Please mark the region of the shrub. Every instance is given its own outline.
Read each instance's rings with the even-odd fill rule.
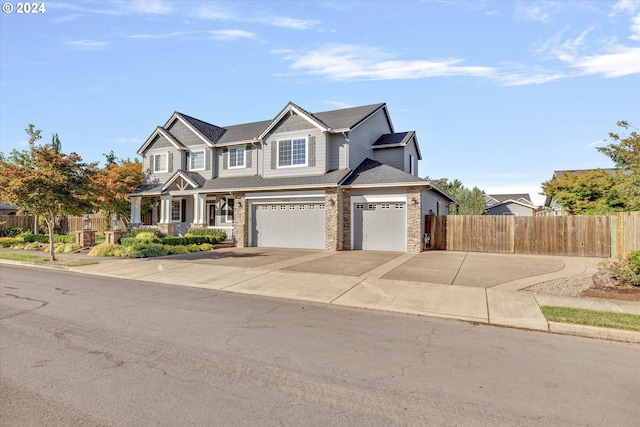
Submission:
[[[217,238],[217,242],[226,240],[226,234],[223,230],[206,228],[195,228],[187,230],[186,236],[206,236],[213,237]]]
[[[633,251],[627,257],[616,260],[603,261],[597,268],[604,271],[620,285],[627,285],[640,286],[640,271],[637,267],[637,262],[640,257],[633,252],[640,252],[640,251]]]
[[[627,257],[628,262],[631,269],[633,271],[637,274],[640,274],[640,250],[636,250],[630,252]]]
[[[151,231],[145,231],[137,234],[136,233],[135,239],[142,240],[148,240],[153,239],[157,237],[155,233]]]
[[[0,236],[5,237],[15,237],[24,232],[21,228],[11,227],[7,228],[7,229],[0,231]]]
[[[21,236],[25,242],[30,242],[49,243],[49,235],[40,234],[24,233]],[[54,243],[75,243],[76,239],[75,236],[69,235],[54,235]]]
[[[120,238],[120,244],[124,246],[130,246],[142,244],[160,243],[163,241],[159,238],[154,236],[150,238],[127,237]],[[139,234],[139,236],[143,234]]]
[[[155,237],[159,237],[161,236],[159,230],[157,229],[149,228],[133,227],[127,229],[127,237],[136,237],[141,233],[152,233],[154,238]]]
[[[21,237],[0,237],[0,247],[11,247],[14,245],[16,245],[24,242],[24,239]]]
[[[69,253],[77,251],[83,248],[77,244],[75,243],[63,243],[61,244],[56,244],[54,247],[54,252],[63,253]],[[48,248],[45,250],[48,251]]]
[[[186,246],[178,246],[164,245],[169,254],[187,254],[191,252],[189,248]]]
[[[109,244],[103,243],[105,244],[100,244],[95,246],[89,251],[88,256],[103,257],[111,256],[115,256],[114,254],[115,250],[119,248],[121,245]]]
[[[128,247],[128,256],[133,257],[154,257],[168,255],[168,251],[165,245],[154,243],[149,244],[140,244]]]
[[[40,250],[40,243],[36,242],[31,242],[33,243],[24,243],[13,245],[11,247],[12,249],[25,250],[33,250],[35,251]]]

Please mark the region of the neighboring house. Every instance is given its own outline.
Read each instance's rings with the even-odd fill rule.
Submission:
[[[18,212],[20,207],[9,204],[0,202],[0,215],[17,215]]]
[[[526,216],[536,216],[536,207],[532,202],[529,194],[495,194],[493,195],[485,195],[485,215],[503,215]]]
[[[386,104],[377,104],[313,114],[290,102],[271,120],[221,127],[175,112],[163,126],[156,128],[137,152],[143,157],[144,184],[131,196],[132,223],[141,223],[142,199],[150,200],[152,208],[152,224],[168,235],[182,235],[191,227],[210,227],[225,230],[238,247],[256,246],[324,249],[328,250],[359,249],[409,251],[421,251],[425,214],[430,213],[447,214],[447,206],[452,200],[448,195],[418,176],[418,161],[421,155],[415,131],[395,133]]]
[[[547,216],[560,216],[567,215],[567,213],[562,206],[561,207],[554,198],[547,196],[541,214]],[[568,174],[577,175],[582,172],[592,172],[598,169],[584,169],[580,170],[562,170],[554,171],[551,180],[558,179]],[[618,173],[626,174],[631,173],[631,171],[617,168],[601,168],[601,170],[611,175]]]

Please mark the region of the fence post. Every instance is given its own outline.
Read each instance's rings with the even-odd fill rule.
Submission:
[[[617,233],[617,214],[613,214],[609,216],[610,218],[610,258],[618,258]]]

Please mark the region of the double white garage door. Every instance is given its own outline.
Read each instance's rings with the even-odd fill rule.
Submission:
[[[279,204],[267,203],[262,204],[252,203],[251,238],[251,245],[261,247],[305,248],[314,249],[325,249],[325,206],[323,202],[310,202],[306,203],[283,203]]]
[[[325,206],[322,201],[301,203],[251,203],[251,246],[269,247],[324,249],[326,228]],[[352,249],[390,251],[406,251],[406,202],[378,203],[352,203]]]

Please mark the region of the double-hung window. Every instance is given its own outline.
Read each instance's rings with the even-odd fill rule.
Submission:
[[[204,150],[202,151],[196,151],[190,152],[190,170],[204,170],[205,168],[205,152]]]
[[[245,147],[240,147],[236,148],[229,148],[229,168],[240,168],[245,167]]]
[[[151,156],[151,160],[152,164],[153,172],[158,173],[168,172],[168,167],[167,154],[156,154]]]
[[[180,222],[182,217],[182,200],[174,200],[173,202],[172,200],[171,211],[171,218],[172,222]]]
[[[284,140],[278,141],[278,167],[303,166],[307,165],[307,143],[306,138],[299,138],[301,139]]]

